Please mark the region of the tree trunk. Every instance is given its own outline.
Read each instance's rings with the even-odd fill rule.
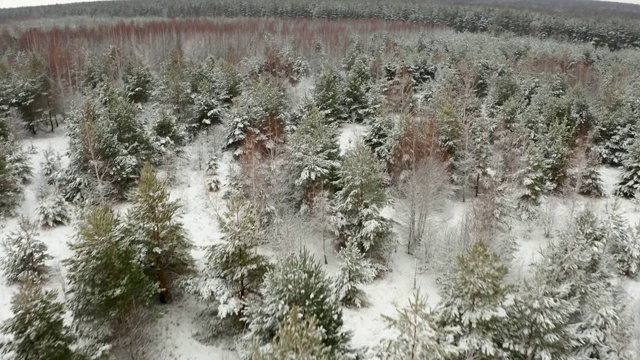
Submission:
[[[51,128],[51,132],[54,133],[54,125],[53,120],[50,112],[49,115],[49,119]]]
[[[157,261],[158,271],[159,284],[161,289],[159,299],[162,304],[166,304],[169,299],[169,284],[168,277],[166,273],[166,270],[161,267],[161,261],[159,256],[156,261]]]

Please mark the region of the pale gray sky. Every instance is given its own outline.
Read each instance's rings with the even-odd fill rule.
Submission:
[[[0,0],[0,8],[8,8],[26,6],[30,6],[50,4],[70,3],[75,2],[79,2],[94,1],[96,0]],[[640,4],[640,0],[601,0],[604,1],[612,1],[626,3],[631,3]]]
[[[28,6],[55,4],[69,3],[80,2],[93,1],[91,0],[0,0],[0,8],[10,8]]]

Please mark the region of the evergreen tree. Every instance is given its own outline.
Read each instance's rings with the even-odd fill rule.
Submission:
[[[491,87],[489,95],[489,103],[492,110],[496,110],[502,107],[513,97],[517,97],[520,91],[520,86],[513,77],[509,74],[500,74],[502,75],[497,77]]]
[[[398,139],[393,119],[388,116],[384,115],[374,117],[372,121],[372,125],[369,131],[365,134],[364,141],[365,144],[378,160],[388,166],[392,164],[395,149]]]
[[[636,192],[640,191],[640,137],[636,137],[632,144],[628,149],[627,157],[622,161],[623,168],[623,172],[615,190],[615,195],[625,198],[635,198]]]
[[[160,147],[163,151],[172,146],[183,146],[186,139],[186,135],[184,127],[178,124],[178,119],[169,111],[162,108],[159,112],[159,117],[153,128],[156,139],[155,140],[156,147]]]
[[[68,268],[69,290],[71,296],[69,307],[73,314],[74,322],[89,329],[93,334],[101,330],[105,331],[110,335],[122,335],[126,330],[119,327],[129,317],[136,315],[136,311],[148,306],[157,290],[156,284],[144,274],[144,265],[140,257],[139,249],[123,234],[121,221],[111,208],[104,206],[90,211],[80,225],[74,240],[69,245],[74,255],[64,261]]]
[[[539,138],[536,144],[543,159],[543,163],[542,172],[549,189],[552,190],[558,189],[563,183],[566,178],[568,161],[569,147],[568,142],[572,135],[573,128],[570,125],[557,121],[537,131]]]
[[[204,274],[190,284],[189,289],[207,299],[214,298],[218,303],[218,317],[224,317],[231,315],[243,316],[242,312],[248,300],[255,297],[258,293],[262,284],[264,275],[271,267],[266,257],[257,253],[256,249],[264,240],[265,234],[255,207],[247,201],[236,195],[227,202],[228,211],[218,219],[223,236],[220,243],[212,245],[207,249],[207,261]]]
[[[551,244],[543,254],[543,259],[538,268],[540,278],[548,287],[567,290],[559,298],[570,302],[575,311],[570,314],[569,328],[573,346],[572,355],[581,358],[600,358],[604,356],[615,358],[624,354],[623,338],[626,331],[621,316],[623,310],[621,300],[618,295],[621,290],[616,287],[611,280],[612,266],[608,249],[607,229],[591,211],[585,211],[578,216],[567,231],[563,233],[558,244]]]
[[[450,156],[454,157],[463,147],[464,124],[457,111],[452,100],[443,94],[443,97],[438,104],[437,113],[437,131],[439,144]]]
[[[55,177],[62,168],[61,159],[61,154],[53,151],[52,149],[48,149],[43,152],[44,159],[40,165],[42,174],[46,179],[48,184],[53,184],[55,181]]]
[[[93,180],[98,182],[97,187],[103,188],[113,187],[116,196],[122,196],[138,178],[142,165],[152,157],[153,147],[151,139],[138,115],[137,107],[116,91],[112,90],[108,84],[104,84],[105,93],[102,98],[102,104],[92,97],[86,101],[80,111],[71,116],[69,123],[69,154],[70,160],[69,175],[62,185],[67,200],[78,196],[79,190],[75,180],[88,174]],[[85,197],[89,194],[79,194]]]
[[[227,127],[227,147],[239,148],[235,155],[243,154],[244,150],[243,146],[254,146],[265,151],[273,152],[277,146],[283,142],[287,107],[283,91],[276,84],[264,79],[257,79],[252,82],[246,90],[236,100],[231,110]]]
[[[339,252],[338,256],[341,260],[340,271],[336,280],[336,286],[339,298],[344,304],[351,305],[358,307],[362,306],[362,298],[364,293],[358,286],[373,281],[377,273],[375,266],[370,262],[358,248],[355,243],[351,242]]]
[[[333,124],[339,121],[343,116],[343,111],[341,102],[342,94],[342,78],[335,68],[330,65],[325,65],[322,70],[316,81],[313,96],[314,103],[323,114],[329,123]]]
[[[384,342],[379,351],[379,358],[383,360],[411,360],[426,359],[441,360],[454,358],[458,353],[459,349],[441,339],[445,338],[450,328],[441,328],[437,323],[436,315],[428,306],[425,298],[420,295],[419,291],[415,291],[406,308],[398,309],[398,318],[384,317],[389,327],[399,332],[398,337]]]
[[[14,214],[16,208],[19,204],[23,197],[23,190],[22,181],[17,177],[12,165],[9,161],[8,153],[9,149],[9,143],[0,146],[0,192],[3,196],[0,196],[0,218]]]
[[[298,254],[291,254],[276,264],[275,268],[268,272],[265,277],[264,283],[260,290],[261,297],[247,306],[246,315],[251,337],[263,342],[269,342],[277,335],[278,324],[284,320],[290,312],[293,306],[297,305],[304,320],[315,318],[317,327],[323,330],[324,336],[322,343],[336,351],[344,349],[350,336],[342,328],[343,322],[342,313],[338,299],[334,295],[334,291],[331,280],[324,272],[321,265],[305,250]]]
[[[343,116],[347,121],[356,122],[360,123],[372,116],[374,111],[370,105],[369,98],[369,91],[371,88],[370,81],[369,66],[365,58],[359,56],[353,65],[349,70],[347,74],[344,93],[342,98]]]
[[[70,209],[64,197],[53,187],[48,185],[38,193],[38,204],[36,210],[40,224],[46,227],[52,227],[69,224],[70,218]]]
[[[7,154],[7,163],[8,163],[14,178],[22,184],[26,184],[30,182],[33,178],[33,170],[30,164],[29,153],[21,148],[20,146],[15,143],[9,143],[8,145],[10,148]]]
[[[284,360],[288,359],[305,360],[336,360],[340,358],[329,347],[323,344],[324,336],[322,329],[318,328],[314,317],[304,318],[298,306],[294,305],[288,315],[279,325],[276,335],[272,344],[265,350],[260,348],[256,343],[249,358],[251,360]]]
[[[634,232],[628,225],[626,221],[615,207],[608,215],[606,223],[607,233],[608,249],[612,255],[618,274],[634,278],[640,270],[640,243],[638,226]]]
[[[343,246],[353,241],[366,255],[384,259],[388,253],[392,238],[391,226],[389,221],[380,214],[381,208],[387,204],[387,198],[385,188],[388,178],[382,166],[363,144],[359,143],[354,146],[344,157],[335,186],[339,189],[332,200],[332,223],[336,233],[339,245]]]
[[[544,258],[540,265],[540,270],[547,284],[551,286],[559,286],[566,285],[570,287],[569,296],[581,299],[588,297],[589,286],[598,286],[609,278],[608,259],[606,255],[607,237],[607,232],[601,221],[592,211],[586,210],[579,214],[570,226],[568,230],[562,233],[558,243],[552,243],[544,254]]]
[[[508,324],[503,330],[504,342],[503,347],[509,350],[509,359],[533,359],[537,360],[550,359],[566,360],[571,358],[572,350],[575,344],[571,334],[570,322],[572,314],[576,311],[574,303],[565,299],[567,287],[553,288],[537,280],[533,284],[525,283],[515,295],[513,302],[507,309],[508,319]]]
[[[629,341],[628,326],[623,317],[625,312],[623,300],[619,294],[623,293],[624,289],[601,284],[601,288],[592,293],[581,306],[581,316],[579,321],[572,325],[577,345],[573,352],[575,358],[582,359],[601,359],[605,358],[616,359],[631,359],[627,351]]]
[[[600,110],[597,119],[594,141],[596,148],[604,163],[614,166],[618,166],[623,165],[624,161],[627,156],[630,146],[635,142],[637,118],[632,107],[625,103],[618,94],[613,93],[618,91],[617,86],[615,90],[605,89],[601,99]]]
[[[47,252],[47,247],[38,237],[37,224],[31,221],[27,218],[21,217],[18,223],[18,229],[7,236],[2,243],[4,254],[0,267],[2,268],[8,281],[12,283],[29,281],[34,282],[39,282],[45,276],[46,270],[45,262],[53,258]]]
[[[65,360],[82,359],[71,348],[75,340],[69,328],[64,325],[64,304],[56,302],[57,295],[56,291],[44,291],[37,285],[28,283],[21,286],[20,291],[13,297],[11,306],[13,317],[4,322],[1,329],[3,333],[11,337],[11,340],[2,347],[2,353],[16,360],[46,359],[51,360]]]
[[[519,179],[520,185],[519,194],[517,195],[518,201],[518,207],[522,217],[527,220],[535,215],[535,207],[539,205],[542,196],[550,191],[554,186],[547,181],[544,172],[544,164],[545,160],[542,156],[541,152],[535,144],[529,144],[523,160],[524,165],[515,175]]]
[[[340,165],[338,160],[339,152],[337,141],[337,132],[336,128],[326,123],[326,119],[318,109],[313,107],[303,116],[296,131],[289,140],[289,146],[291,153],[291,160],[290,165],[296,176],[295,185],[302,190],[304,200],[309,203],[319,191],[329,188],[328,180],[335,179],[336,172]]]
[[[2,83],[0,83],[0,139],[5,140],[5,141],[9,139],[11,134],[11,130],[9,125],[8,116],[7,111],[8,113],[8,107],[1,104],[3,96],[2,91]],[[0,76],[2,76],[2,73],[0,69]]]
[[[119,191],[123,192],[129,188],[137,178],[144,163],[151,158],[152,146],[141,120],[137,116],[136,107],[119,94],[108,99],[100,120],[101,123],[98,128],[100,159],[106,163],[109,169],[109,176]]]
[[[11,97],[10,106],[17,109],[25,123],[25,127],[35,134],[39,123],[44,120],[48,120],[52,132],[54,129],[54,118],[60,111],[60,100],[58,94],[56,93],[53,81],[50,77],[48,66],[44,57],[33,52],[29,54],[23,53],[18,54],[17,62],[18,66],[14,75],[15,79],[15,86],[12,90]]]
[[[606,196],[599,169],[599,163],[595,157],[592,155],[588,157],[586,165],[578,175],[579,177],[579,182],[578,193],[585,196],[602,197]]]
[[[438,324],[442,327],[446,326],[455,328],[455,334],[446,340],[461,350],[461,358],[488,359],[508,359],[507,355],[503,348],[504,340],[501,333],[507,321],[506,307],[505,303],[510,290],[508,286],[504,283],[507,269],[501,262],[498,255],[490,252],[485,244],[481,242],[476,242],[468,250],[467,254],[458,258],[457,269],[451,283],[446,286],[443,297],[438,309]]]
[[[181,42],[179,38],[177,44],[169,53],[163,64],[163,67],[159,81],[160,85],[157,91],[160,99],[163,103],[171,106],[174,114],[178,119],[183,121],[188,119],[188,109],[191,104],[191,97],[190,99],[191,87],[188,77],[189,64],[185,61]]]
[[[213,156],[214,157],[210,158],[205,169],[205,172],[208,190],[212,192],[216,192],[220,189],[221,185],[218,172],[218,161],[217,157]]]
[[[193,268],[193,260],[189,252],[192,246],[182,225],[178,219],[178,213],[180,206],[177,201],[170,201],[166,182],[159,181],[152,166],[148,163],[143,166],[138,187],[133,193],[131,197],[134,206],[127,212],[126,227],[126,233],[129,240],[141,249],[144,270],[151,282],[158,283],[161,303],[167,301],[167,297],[171,292],[175,277],[190,272]]]
[[[144,103],[148,101],[152,95],[153,81],[153,76],[149,67],[141,63],[129,62],[124,66],[123,77],[124,89],[128,100],[133,103]]]
[[[209,56],[202,65],[191,70],[189,74],[191,79],[192,116],[191,125],[196,130],[221,123],[223,118],[234,98],[240,95],[240,89],[241,79],[234,68],[230,65],[219,60]]]

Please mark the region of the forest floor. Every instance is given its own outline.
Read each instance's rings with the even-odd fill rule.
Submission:
[[[428,302],[434,306],[439,300],[437,274],[434,270],[425,270],[424,264],[408,253],[401,239],[389,259],[389,271],[379,279],[363,287],[366,294],[366,303],[363,308],[344,308],[345,327],[353,332],[352,343],[353,347],[374,347],[383,339],[392,335],[387,329],[382,315],[395,316],[395,308],[406,305],[415,288],[428,297]],[[516,240],[518,247],[512,267],[512,278],[518,279],[520,274],[525,273],[529,265],[540,258],[540,251],[563,231],[572,217],[587,206],[601,215],[616,202],[626,218],[633,227],[640,221],[640,203],[626,200],[615,200],[611,195],[619,173],[617,169],[604,167],[600,170],[609,197],[602,199],[590,199],[577,195],[547,198],[542,206],[540,219],[533,221],[514,221],[511,234]],[[182,220],[195,246],[193,254],[201,266],[205,255],[204,247],[220,240],[217,217],[224,209],[224,201],[221,197],[226,188],[225,177],[233,166],[230,154],[221,155],[220,177],[223,187],[218,193],[207,192],[204,172],[194,165],[195,144],[186,148],[181,160],[175,168],[175,179],[172,183],[172,197],[179,200],[183,206]],[[190,360],[219,359],[224,360],[239,359],[235,351],[220,343],[206,344],[199,341],[204,328],[202,318],[207,306],[189,296],[184,297],[162,308],[163,315],[150,332],[150,352],[156,359],[179,359]],[[19,211],[22,215],[35,217],[38,190],[44,181],[40,169],[44,151],[50,149],[63,154],[69,145],[63,127],[52,133],[42,133],[22,141],[22,145],[29,150],[35,178],[26,188],[24,201]],[[72,225],[40,230],[40,235],[53,259],[49,261],[50,276],[45,285],[49,289],[59,289],[60,300],[64,300],[65,271],[61,261],[72,255],[67,244],[76,233],[73,222]],[[464,203],[451,199],[445,211],[437,215],[437,229],[459,227],[466,213],[473,204],[473,199]],[[11,316],[10,301],[18,287],[6,283],[2,276],[0,282],[0,322]],[[306,246],[321,262],[325,255],[320,233],[312,231],[299,238],[299,246]],[[630,298],[629,310],[631,315],[640,316],[640,281],[624,280],[624,286]],[[340,142],[342,151],[365,133],[365,127],[357,125],[345,125],[342,130]],[[327,245],[327,273],[334,274],[339,269],[332,245]],[[0,240],[17,228],[17,218],[12,218],[0,225]],[[384,212],[393,218],[394,210],[391,206]],[[275,248],[264,251],[274,255],[280,251]]]

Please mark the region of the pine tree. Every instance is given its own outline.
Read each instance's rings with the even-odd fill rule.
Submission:
[[[602,97],[599,116],[597,118],[597,125],[595,129],[595,142],[596,148],[601,156],[604,163],[614,166],[618,166],[623,165],[628,153],[630,147],[635,142],[637,121],[636,116],[632,107],[625,103],[616,95],[612,95],[610,90],[606,89]]]
[[[547,284],[554,286],[568,285],[571,289],[569,296],[577,297],[582,299],[588,296],[589,286],[605,282],[609,276],[608,259],[605,255],[607,243],[607,232],[600,219],[591,211],[585,210],[577,216],[567,231],[561,234],[559,242],[550,244],[549,249],[545,251],[543,260],[540,265],[540,270]]]
[[[343,322],[342,313],[338,299],[334,295],[334,291],[331,280],[322,269],[321,265],[304,249],[300,254],[291,254],[276,264],[275,268],[268,272],[265,277],[264,283],[260,290],[261,298],[249,304],[246,310],[246,316],[250,331],[250,336],[261,342],[269,342],[277,335],[278,324],[284,320],[294,306],[298,306],[304,319],[315,318],[317,327],[323,329],[324,337],[322,343],[336,351],[342,350],[346,345],[350,335],[342,329]]]
[[[636,277],[640,269],[640,240],[638,236],[640,230],[637,225],[635,232],[628,226],[627,222],[618,211],[615,207],[608,215],[606,223],[608,248],[613,258],[618,274],[630,277]]]
[[[427,304],[426,299],[420,295],[419,290],[416,290],[407,307],[397,310],[398,318],[383,316],[389,327],[399,332],[397,338],[385,341],[379,351],[379,358],[383,360],[411,360],[426,359],[441,360],[454,358],[460,352],[456,347],[441,340],[453,329],[440,327],[437,322],[437,316]]]
[[[438,324],[442,327],[446,326],[455,328],[455,334],[449,338],[451,344],[461,349],[461,358],[488,359],[504,359],[509,358],[502,347],[504,340],[501,335],[502,330],[506,324],[507,316],[505,303],[510,290],[504,282],[507,274],[507,269],[501,262],[498,255],[490,252],[485,244],[481,242],[476,242],[468,250],[467,254],[458,258],[457,269],[451,283],[446,286],[443,297],[438,309]]]
[[[565,123],[569,120],[562,118],[550,124],[541,128],[537,133],[539,138],[536,144],[543,159],[543,163],[542,172],[545,180],[551,190],[555,190],[561,186],[566,178],[568,161],[569,147],[568,141],[573,137],[572,133],[573,129],[570,124]]]
[[[538,266],[539,276],[549,288],[565,288],[566,292],[559,298],[570,302],[575,310],[570,315],[569,327],[573,346],[572,355],[581,358],[600,358],[606,354],[612,358],[624,355],[623,337],[626,331],[621,315],[623,310],[618,288],[614,285],[611,278],[612,266],[608,249],[607,229],[599,218],[588,210],[578,215],[567,231],[563,233],[558,243],[550,245],[543,254],[543,260]]]
[[[13,297],[11,306],[13,317],[4,322],[1,329],[3,333],[11,337],[11,340],[2,347],[2,353],[9,355],[11,359],[20,360],[42,359],[53,360],[65,360],[82,359],[71,348],[75,340],[69,328],[64,325],[64,304],[56,302],[57,295],[56,291],[44,291],[36,284],[28,283],[21,286],[20,291]]]
[[[9,143],[5,145],[0,145],[0,192],[3,196],[0,196],[0,218],[14,214],[16,208],[19,204],[23,197],[23,190],[22,181],[18,179],[9,161],[8,154]]]
[[[509,350],[509,359],[533,359],[537,360],[552,359],[565,360],[570,358],[574,344],[574,340],[571,335],[570,322],[572,314],[576,311],[575,306],[572,302],[565,299],[567,287],[555,288],[534,280],[533,284],[525,283],[515,295],[513,302],[507,309],[508,319],[508,325],[503,329],[505,341],[503,347]]]
[[[374,117],[372,121],[372,125],[369,131],[365,135],[363,140],[365,144],[378,160],[388,166],[392,163],[396,145],[397,145],[398,139],[393,119],[388,116],[384,115]]]
[[[437,131],[439,144],[450,156],[454,157],[463,147],[464,124],[458,113],[452,100],[443,95],[444,99],[440,100],[437,110]]]
[[[329,188],[329,180],[334,179],[336,172],[340,165],[338,160],[339,152],[337,141],[337,130],[332,125],[328,125],[326,119],[317,107],[313,107],[303,116],[296,131],[289,140],[289,146],[291,153],[291,160],[290,165],[296,176],[295,185],[302,190],[304,201],[309,202],[318,192]]]
[[[13,147],[7,153],[7,163],[8,163],[14,178],[18,180],[22,184],[28,184],[33,178],[33,170],[30,164],[29,153],[20,147],[15,144],[9,144],[10,147]]]
[[[297,305],[294,305],[286,318],[280,323],[275,337],[273,342],[266,350],[260,348],[258,344],[254,344],[251,355],[249,357],[250,360],[284,360],[288,359],[305,360],[336,360],[340,357],[333,353],[331,348],[323,344],[324,335],[322,329],[318,328],[314,317],[306,318],[301,313]]]
[[[52,227],[69,224],[70,219],[70,209],[64,197],[53,186],[48,185],[43,189],[41,189],[36,210],[40,224],[45,227]]]
[[[17,230],[9,234],[2,243],[4,254],[0,267],[2,268],[8,281],[13,283],[26,281],[37,282],[41,281],[45,275],[46,271],[45,261],[53,258],[47,252],[47,247],[38,237],[37,224],[31,221],[27,218],[22,217],[19,221]]]
[[[55,181],[55,177],[62,168],[61,159],[61,154],[56,152],[51,149],[47,149],[42,153],[44,158],[41,164],[41,171],[47,181],[48,184],[53,184]]]
[[[221,185],[218,172],[218,159],[215,155],[209,159],[206,165],[205,171],[207,186],[208,190],[212,192],[216,192],[220,189]]]
[[[127,329],[121,329],[119,324],[128,318],[135,315],[137,311],[148,306],[157,292],[157,286],[146,276],[138,248],[123,234],[121,221],[111,208],[104,206],[90,211],[80,225],[75,240],[68,245],[74,254],[63,262],[68,268],[69,290],[71,296],[69,307],[73,314],[74,322],[78,325],[86,326],[93,332],[103,329],[108,333],[122,335]]]
[[[520,92],[520,86],[510,74],[500,74],[502,75],[496,78],[493,85],[490,90],[489,97],[489,104],[492,110],[495,111],[502,107],[512,98],[517,96]]]
[[[623,167],[623,172],[615,190],[615,195],[624,198],[635,198],[635,194],[640,190],[640,137],[637,136],[629,148],[627,156],[622,163]]]
[[[229,119],[226,125],[227,129],[227,147],[234,148],[239,148],[235,155],[244,153],[243,145],[255,146],[265,151],[274,151],[277,146],[283,142],[287,107],[283,91],[276,84],[264,79],[258,79],[253,81],[243,93],[234,101],[234,105],[230,112]],[[244,144],[249,140],[250,144]]]
[[[0,139],[5,141],[9,139],[11,134],[11,131],[8,119],[8,106],[3,105],[2,102],[3,95],[2,90],[2,83],[0,83]],[[2,73],[0,68],[0,77]]]
[[[374,114],[369,101],[370,80],[369,67],[366,59],[360,56],[356,60],[352,67],[348,71],[346,79],[345,90],[342,98],[343,114],[347,121],[356,122],[362,122]]]
[[[340,271],[336,280],[336,286],[339,298],[344,304],[351,305],[358,307],[362,306],[362,298],[364,293],[358,286],[373,281],[377,273],[375,266],[370,262],[358,248],[356,244],[352,242],[346,245],[346,247],[341,250],[338,255],[341,261],[340,266]]]
[[[524,219],[528,219],[535,216],[535,207],[540,204],[541,197],[552,189],[552,185],[545,179],[544,170],[544,159],[539,150],[535,144],[530,144],[523,160],[524,164],[523,168],[518,171],[516,175],[519,179],[521,187],[518,196],[518,205],[519,211]]]
[[[313,96],[314,103],[323,114],[329,123],[334,124],[338,122],[343,116],[343,111],[341,102],[342,92],[341,87],[343,79],[342,78],[335,68],[330,65],[325,65],[322,70],[316,81]]]
[[[332,224],[335,230],[339,244],[343,246],[350,242],[354,242],[366,255],[384,259],[388,253],[392,239],[391,226],[389,221],[380,214],[381,208],[387,204],[387,198],[385,188],[388,178],[382,166],[363,144],[359,143],[354,146],[344,157],[335,186],[339,189],[332,200]]]
[[[582,170],[579,175],[579,184],[578,193],[585,196],[600,197],[605,197],[605,192],[603,183],[599,169],[599,164],[595,156],[591,155],[587,160],[587,164]]]
[[[104,84],[101,89],[105,92],[100,99],[88,98],[81,110],[71,116],[69,122],[69,151],[70,163],[68,180],[62,184],[66,199],[70,201],[74,197],[88,197],[90,194],[76,194],[83,189],[78,189],[75,179],[88,176],[98,183],[96,187],[103,188],[112,187],[115,196],[122,197],[138,178],[142,165],[152,157],[153,149],[152,139],[138,115],[138,106],[131,103],[121,94],[116,91],[108,84]]]
[[[228,211],[218,219],[223,236],[220,243],[212,245],[207,249],[207,260],[204,274],[190,283],[188,287],[190,291],[197,293],[206,299],[213,298],[218,302],[218,316],[223,318],[229,315],[236,315],[243,316],[243,310],[247,303],[248,299],[254,298],[258,293],[262,284],[264,275],[271,267],[266,257],[256,252],[257,247],[264,240],[265,234],[254,206],[250,203],[236,195],[227,202]]]
[[[152,152],[151,140],[146,132],[141,120],[137,117],[138,112],[136,106],[130,103],[120,94],[116,94],[108,100],[101,116],[98,135],[101,159],[109,166],[109,176],[120,192],[127,190],[137,179],[143,164],[151,158]]]
[[[191,70],[189,74],[191,79],[191,98],[193,103],[191,111],[193,118],[190,122],[194,130],[204,128],[221,123],[226,113],[234,98],[240,94],[240,88],[241,80],[235,69],[231,65],[227,64],[220,60],[209,57],[204,61],[202,65]]]
[[[627,352],[627,347],[629,343],[628,325],[623,318],[625,311],[623,301],[619,294],[623,292],[622,288],[611,286],[607,284],[598,284],[600,285],[580,306],[581,313],[580,320],[573,325],[574,332],[577,345],[573,352],[575,358],[582,359],[600,359],[604,358],[617,359],[631,359]]]
[[[189,252],[192,246],[182,225],[178,219],[178,213],[180,206],[178,202],[169,200],[169,193],[166,182],[158,180],[152,165],[146,163],[142,170],[138,187],[133,193],[131,197],[133,204],[126,217],[126,233],[130,241],[140,248],[145,273],[151,281],[158,284],[162,303],[167,301],[176,276],[187,274],[193,269],[193,260]]]
[[[171,159],[171,156],[175,155],[179,152],[178,147],[183,146],[188,137],[186,125],[178,123],[178,119],[168,109],[163,107],[157,110],[155,114],[155,122],[152,126],[152,144],[154,153],[159,155],[159,162],[163,163]]]
[[[133,62],[128,62],[125,66],[123,72],[123,80],[125,93],[128,100],[133,103],[144,103],[148,101],[152,95],[153,81],[153,76],[149,67],[141,63]]]
[[[25,127],[34,134],[36,133],[39,123],[47,119],[51,126],[51,131],[54,131],[54,118],[60,110],[60,99],[55,90],[53,81],[50,77],[46,59],[40,55],[33,52],[28,54],[19,52],[17,60],[18,67],[13,75],[15,78],[15,86],[12,90],[11,97],[10,106],[15,108],[20,114],[25,123]]]
[[[161,101],[171,106],[173,113],[178,119],[183,120],[188,117],[188,108],[192,102],[190,96],[191,92],[191,88],[188,77],[189,64],[185,61],[182,46],[179,38],[176,46],[170,51],[165,60],[159,81],[160,85],[157,91]]]

